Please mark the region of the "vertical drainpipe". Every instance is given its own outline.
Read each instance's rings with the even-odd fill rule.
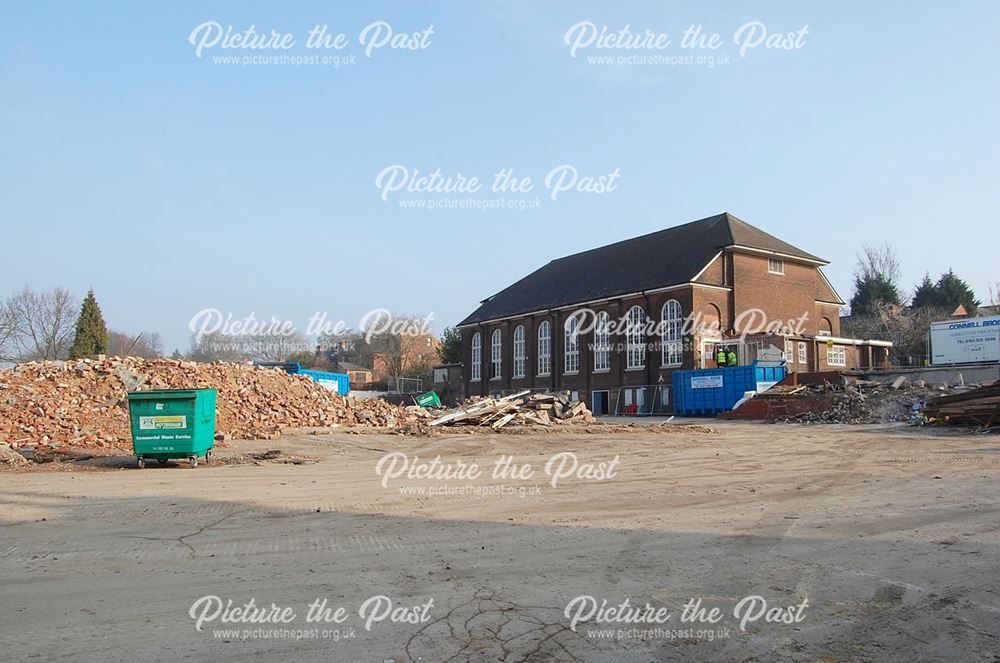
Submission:
[[[616,390],[612,384],[616,399],[614,411],[617,411],[619,405],[617,400],[620,395],[620,391],[624,386],[624,369],[627,359],[627,335],[625,338],[619,337],[614,340],[613,347],[617,347],[615,354],[618,378]],[[618,311],[617,318],[619,322],[624,314],[624,304],[623,299],[619,298],[617,304]]]
[[[525,324],[525,376],[527,380],[527,386],[530,390],[535,388],[535,384],[537,369],[537,357],[535,357],[535,363],[531,362],[533,354],[537,354],[537,327],[536,316],[532,315]],[[534,347],[533,351],[529,350]]]
[[[473,395],[471,389],[472,385],[471,378],[471,347],[472,333],[467,337],[469,342],[467,347],[464,341],[465,336],[463,332],[462,374],[463,392],[463,398],[469,398]],[[464,353],[467,348],[469,352],[469,356]]]
[[[485,368],[486,364],[484,360],[486,356],[486,344],[487,340],[485,336],[485,330],[481,321],[477,326],[478,332],[480,336],[480,358],[479,362],[480,372],[479,386],[480,392],[479,396],[485,396],[487,383],[486,372]]]
[[[559,359],[562,346],[562,330],[559,324],[560,315],[558,311],[550,309],[549,313],[551,318],[552,332],[550,342],[551,357],[550,368],[551,382],[553,391],[558,391],[561,386],[560,364]]]
[[[585,383],[584,388],[585,393],[580,394],[581,399],[590,407],[593,407],[592,389],[593,369],[594,363],[592,357],[592,350],[586,348],[592,347],[594,330],[592,329],[589,335],[590,339],[589,344],[586,337],[582,338],[578,337],[578,343],[580,354],[579,370],[584,376]],[[593,327],[594,316],[588,317],[588,324]]]
[[[646,383],[651,385],[656,383],[653,379],[653,356],[650,348],[652,344],[651,340],[647,337],[646,342],[646,362]],[[647,323],[652,319],[651,302],[647,293],[643,290],[642,295],[644,299],[646,312],[645,319]]]
[[[734,328],[736,316],[736,296],[734,272],[735,272],[735,264],[734,254],[724,251],[723,256],[724,278],[723,283],[730,287],[727,310],[729,325],[725,325],[725,329]]]
[[[505,339],[502,339],[502,356],[503,360],[502,364],[503,378],[501,382],[502,385],[506,384],[506,389],[509,391],[513,389],[513,349],[512,320],[508,319],[506,326],[506,332]],[[506,338],[509,344],[509,352],[503,349],[503,342]]]

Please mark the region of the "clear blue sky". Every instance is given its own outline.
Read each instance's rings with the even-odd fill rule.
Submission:
[[[482,299],[556,257],[727,210],[833,263],[826,271],[845,299],[859,245],[891,242],[898,250],[907,286],[952,267],[985,299],[989,283],[1000,280],[995,249],[1000,143],[995,29],[1000,18],[997,3],[714,3],[692,2],[275,3],[247,2],[95,3],[7,2],[1,7],[0,220],[3,230],[0,295],[23,287],[94,289],[112,329],[160,331],[170,347],[187,348],[187,320],[203,307],[304,321],[317,309],[351,322],[373,307],[436,316],[436,331],[463,318]],[[586,174],[621,173],[615,192],[561,196],[536,210],[417,210],[382,201],[373,181],[380,170],[392,164],[490,178],[501,167],[541,180],[555,165],[572,164]],[[346,34],[357,63],[345,67],[213,64],[212,55],[246,55],[247,51],[210,48],[199,59],[187,39],[195,26],[206,22],[294,34],[298,44],[286,54],[306,56],[305,33],[319,23]],[[658,54],[680,56],[680,33],[692,23],[723,36],[728,65],[590,65],[585,57],[639,52],[585,50],[572,59],[562,36],[579,21],[667,33],[673,44]],[[381,49],[366,58],[356,39],[365,26],[381,19],[399,33],[434,28],[425,50]],[[774,33],[809,28],[801,49],[753,49],[742,59],[731,38],[738,27],[756,19]]]

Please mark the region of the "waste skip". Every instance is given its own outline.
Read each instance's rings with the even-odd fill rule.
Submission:
[[[442,403],[438,394],[434,390],[415,397],[415,401],[417,405],[424,408],[441,407]]]
[[[750,365],[726,368],[674,371],[672,376],[674,391],[674,413],[681,416],[712,416],[731,409],[747,392],[758,392],[763,391],[784,379],[787,372],[783,362],[775,364],[757,361]]]
[[[255,365],[266,367],[275,367],[283,369],[290,374],[305,375],[324,387],[341,395],[347,395],[350,390],[350,379],[347,374],[305,369],[297,362],[281,362],[259,361]]]
[[[155,390],[130,392],[128,396],[133,447],[140,468],[145,467],[147,459],[155,459],[163,465],[169,459],[188,459],[192,467],[196,467],[200,458],[209,459],[214,446],[217,393],[215,389],[196,389],[192,390]]]

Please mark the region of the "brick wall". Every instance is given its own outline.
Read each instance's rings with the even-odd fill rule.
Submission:
[[[581,335],[579,341],[579,372],[567,375],[564,370],[564,321],[576,309],[565,309],[470,327],[462,329],[464,374],[463,381],[467,396],[531,389],[575,390],[589,404],[592,391],[609,391],[611,412],[615,410],[615,398],[620,387],[663,384],[671,385],[674,370],[700,367],[699,346],[692,337],[684,337],[683,361],[680,367],[663,367],[660,338],[648,339],[644,367],[631,369],[627,367],[626,337],[612,333],[610,367],[606,371],[594,372],[593,331]],[[683,287],[647,295],[616,299],[587,307],[595,312],[606,311],[613,321],[626,317],[630,308],[638,304],[655,324],[661,320],[663,306],[669,299],[676,299],[681,305],[682,317],[701,312],[702,321],[710,321],[717,316],[723,330],[735,327],[737,313],[749,309],[762,309],[770,321],[798,320],[806,312],[808,317],[802,329],[808,335],[827,330],[836,337],[840,332],[838,305],[816,303],[828,291],[815,267],[784,261],[784,275],[769,274],[767,257],[729,252],[712,261],[697,282],[717,287]],[[545,319],[551,324],[551,370],[549,375],[539,375],[537,359],[538,328]],[[523,377],[513,378],[513,332],[519,324],[525,327],[526,370]],[[482,380],[471,381],[471,338],[477,330],[482,336]],[[500,330],[502,337],[502,371],[499,379],[491,379],[491,341],[494,330]],[[817,367],[816,347],[810,341],[808,347],[808,366]],[[848,366],[859,362],[856,349],[848,348]],[[824,344],[818,352],[819,368],[827,367]],[[790,370],[806,370],[807,366],[792,362]]]

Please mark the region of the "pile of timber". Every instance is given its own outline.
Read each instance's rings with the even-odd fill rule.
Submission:
[[[499,399],[485,398],[448,412],[429,423],[430,427],[458,425],[488,426],[498,430],[508,425],[525,426],[548,426],[561,424],[590,423],[594,421],[593,415],[583,402],[571,400],[568,392],[554,393],[532,393],[529,389]]]
[[[949,423],[975,424],[985,428],[991,428],[1000,424],[1000,381],[959,393],[942,396],[928,400],[924,405],[923,414],[929,421],[937,421]]]

